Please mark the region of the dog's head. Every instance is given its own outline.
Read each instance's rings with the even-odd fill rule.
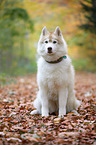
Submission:
[[[47,29],[45,26],[42,30],[40,38],[38,43],[38,47],[37,51],[39,55],[43,57],[48,61],[52,61],[59,58],[59,57],[63,57],[62,56],[67,54],[67,45],[64,39],[61,31],[59,27],[56,27],[55,31],[53,32],[51,32],[47,31]]]

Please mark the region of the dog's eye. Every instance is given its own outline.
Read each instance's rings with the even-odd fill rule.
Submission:
[[[48,43],[48,41],[45,41],[45,43]]]
[[[53,41],[53,44],[56,44],[57,42],[58,41]]]

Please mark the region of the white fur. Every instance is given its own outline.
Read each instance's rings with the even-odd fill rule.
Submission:
[[[69,112],[75,109],[80,105],[80,101],[79,101],[75,98],[74,89],[74,69],[71,63],[71,61],[68,55],[67,54],[67,45],[62,35],[61,31],[58,26],[55,31],[52,35],[52,39],[49,43],[49,37],[50,33],[47,30],[45,26],[42,31],[38,45],[38,47],[37,51],[40,56],[40,57],[37,64],[38,65],[37,80],[38,85],[39,89],[36,100],[34,102],[34,107],[37,109],[33,111],[32,110],[31,115],[36,114],[38,113],[43,115],[41,116],[48,116],[49,114],[50,113],[58,111],[60,117],[66,114],[66,112]],[[65,55],[68,57],[65,59],[64,59],[60,62],[53,64],[46,62],[47,61],[52,61],[56,60]],[[52,54],[48,54],[48,47],[52,46]],[[54,39],[55,40],[57,41],[56,44],[53,44]],[[46,45],[45,40],[48,40],[48,42]],[[61,39],[61,43],[60,41]]]

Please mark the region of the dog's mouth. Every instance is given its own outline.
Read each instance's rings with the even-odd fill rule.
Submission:
[[[52,51],[48,51],[49,54],[54,53]]]
[[[50,56],[55,54],[52,52],[49,53],[49,52],[46,53]]]

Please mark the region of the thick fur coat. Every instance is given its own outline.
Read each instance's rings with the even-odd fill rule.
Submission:
[[[39,91],[37,95],[37,97],[33,104],[36,109],[31,112],[32,116],[34,114],[42,114],[42,116],[48,116],[49,114],[50,113],[58,111],[58,115],[61,116],[65,115],[66,113],[74,110],[80,105],[80,101],[76,99],[74,92],[74,69],[71,63],[71,60],[67,54],[67,45],[64,39],[60,29],[59,27],[56,27],[55,32],[48,32],[46,27],[44,27],[41,34],[40,39],[38,43],[38,47],[37,51],[40,56],[40,57],[37,64],[38,65],[37,80]],[[63,60],[59,61],[61,57],[63,58],[61,59]]]

